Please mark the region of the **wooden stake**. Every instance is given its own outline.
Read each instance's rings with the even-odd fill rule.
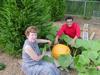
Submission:
[[[90,35],[90,40],[92,40],[94,38],[95,34],[95,32],[92,32],[91,37]]]
[[[83,29],[82,39],[84,40],[88,40],[88,24],[84,24]]]

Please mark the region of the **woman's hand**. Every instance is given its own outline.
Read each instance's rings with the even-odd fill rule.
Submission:
[[[48,39],[48,44],[51,45],[53,43],[49,40]]]

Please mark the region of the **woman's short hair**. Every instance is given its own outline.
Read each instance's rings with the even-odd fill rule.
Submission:
[[[29,26],[25,31],[25,35],[28,36],[29,36],[29,34],[30,32],[35,33],[37,33],[38,30],[37,29],[35,26]]]

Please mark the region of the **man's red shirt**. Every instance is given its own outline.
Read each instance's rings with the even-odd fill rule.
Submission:
[[[57,33],[58,36],[60,37],[63,33],[67,35],[72,38],[74,38],[76,35],[79,39],[80,35],[80,27],[77,23],[73,22],[71,27],[69,27],[66,23],[62,25],[62,26],[58,32]]]

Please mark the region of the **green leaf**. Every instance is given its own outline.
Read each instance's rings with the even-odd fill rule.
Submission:
[[[49,62],[54,63],[54,61],[53,57],[50,57],[46,55],[43,57],[43,60]]]
[[[78,75],[87,75],[89,74],[82,72],[84,73],[80,72],[79,71]]]
[[[98,56],[98,53],[95,51],[90,51],[88,52],[89,54],[89,58],[94,61]]]
[[[80,55],[79,58],[78,62],[82,64],[83,65],[85,65],[89,63],[90,62],[89,58],[83,55]]]
[[[86,40],[78,39],[76,43],[76,46],[74,47],[83,47],[87,49],[88,50],[96,50],[96,51],[100,50],[100,42],[99,42],[95,40]]]
[[[59,55],[58,62],[63,69],[65,69],[72,64],[70,63],[73,63],[73,57],[72,59],[71,55],[61,55],[60,57]]]
[[[46,36],[48,37],[47,38],[52,41],[54,41],[55,38],[56,37],[50,34]]]
[[[96,65],[100,65],[100,56],[99,58],[94,60],[94,64]]]
[[[64,40],[68,45],[70,43],[72,39],[68,36],[64,35],[61,37],[61,40]]]
[[[88,75],[99,75],[100,73],[100,71],[96,70],[96,68],[90,68],[88,71]]]
[[[57,26],[52,26],[52,29],[50,30],[50,34],[54,36],[56,36],[58,29],[59,31],[59,26],[55,25]]]
[[[47,44],[45,44],[43,48],[41,48],[39,49],[43,52],[46,52],[47,48]]]

